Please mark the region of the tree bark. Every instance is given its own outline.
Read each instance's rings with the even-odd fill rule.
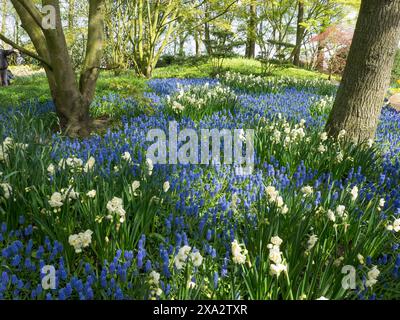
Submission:
[[[361,6],[354,36],[343,77],[337,96],[326,127],[327,132],[332,136],[336,137],[341,130],[345,130],[347,138],[357,143],[361,143],[374,138],[383,104],[384,95],[390,83],[390,77],[395,55],[400,39],[400,0],[363,0]]]
[[[7,9],[7,0],[3,0],[2,3],[2,11],[1,22],[1,26],[0,33],[4,35],[6,31],[6,21],[7,13],[6,15]]]
[[[87,136],[90,132],[92,123],[89,114],[89,107],[93,99],[101,61],[104,29],[104,0],[89,0],[89,15],[88,36],[85,60],[82,68],[80,80],[78,84],[69,53],[62,25],[59,2],[55,0],[48,0],[44,3],[54,6],[56,10],[56,29],[43,29],[40,20],[41,14],[31,0],[11,0],[24,28],[28,34],[38,54],[39,60],[43,62],[51,93],[61,125],[67,135],[74,136]]]
[[[303,0],[299,0],[298,3],[298,13],[297,28],[296,39],[296,43],[295,47],[293,51],[293,64],[296,66],[300,66],[300,61],[301,47],[304,37],[304,26],[302,25],[304,21],[304,4]]]
[[[75,0],[69,0],[68,3],[68,29],[72,32],[75,26]]]
[[[256,40],[257,14],[257,7],[253,0],[250,6],[249,11],[249,19],[247,29],[247,34],[246,53],[246,57],[250,59],[255,59]]]
[[[195,53],[196,57],[200,57],[200,42],[199,31],[197,30],[194,31],[195,47]]]

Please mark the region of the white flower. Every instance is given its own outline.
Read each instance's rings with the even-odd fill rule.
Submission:
[[[87,247],[90,245],[91,241],[91,237],[93,233],[91,230],[86,230],[85,232],[77,234],[71,235],[69,237],[68,241],[70,245],[74,247],[76,253],[78,253],[82,252],[82,249]]]
[[[377,266],[373,266],[373,268],[368,272],[368,276],[366,281],[366,285],[367,287],[371,287],[377,283],[377,279],[379,276],[380,272],[377,268]]]
[[[191,258],[192,262],[195,267],[199,267],[202,263],[203,259],[202,255],[198,251],[194,253],[191,253]]]
[[[288,213],[289,209],[288,209],[287,205],[284,205],[281,209],[281,213],[284,214]]]
[[[153,270],[150,274],[150,281],[149,279],[150,284],[152,284],[158,286],[160,278],[160,273],[157,272]]]
[[[140,186],[140,181],[136,181],[138,180],[134,181],[131,185],[130,192],[135,195],[136,195],[135,192]]]
[[[67,166],[71,167],[72,168],[78,168],[83,166],[83,161],[81,159],[74,157],[70,158],[67,158],[65,162]]]
[[[277,264],[271,264],[270,267],[270,273],[273,277],[275,274],[278,278],[281,273],[282,272],[286,272],[287,270],[287,266],[283,264],[279,263]]]
[[[381,198],[379,202],[379,207],[382,208],[385,206],[385,199]]]
[[[83,170],[87,173],[88,172],[92,170],[95,164],[95,159],[94,157],[90,157],[86,163]]]
[[[275,188],[276,187],[271,186],[267,186],[269,187],[266,187],[265,191],[268,197],[272,202],[275,201],[279,193]]]
[[[95,191],[97,190],[92,190],[88,192],[87,193],[86,195],[90,198],[95,198],[97,192]]]
[[[48,201],[50,206],[53,208],[59,208],[63,206],[63,201],[64,199],[61,193],[57,192],[53,193],[49,201]]]
[[[393,223],[394,224],[391,224],[387,226],[387,230],[392,231],[399,232],[400,230],[400,217],[399,219],[395,219]]]
[[[283,198],[280,196],[279,195],[276,199],[276,201],[275,201],[278,208],[281,208],[284,204]]]
[[[324,132],[320,134],[320,138],[322,142],[323,140],[323,142],[327,140],[328,138],[328,136],[326,132]]]
[[[363,265],[365,263],[364,258],[361,254],[358,254],[357,257],[358,260],[361,265]]]
[[[313,188],[310,186],[305,186],[301,188],[301,192],[302,192],[304,197],[311,195],[313,192]]]
[[[54,164],[50,164],[47,168],[47,172],[52,176],[56,173],[55,172],[56,169]]]
[[[343,216],[345,212],[345,208],[346,210],[345,206],[341,205],[339,205],[336,209],[336,213],[337,213],[339,217],[343,217]]]
[[[132,160],[131,156],[129,152],[124,152],[122,156],[122,159],[128,162],[131,162]]]
[[[12,188],[10,184],[6,183],[1,183],[0,186],[3,190],[4,196],[5,199],[9,199],[13,189]]]
[[[183,269],[185,265],[192,247],[185,245],[179,249],[178,253],[175,257],[174,259],[175,267],[179,270]]]
[[[308,240],[307,243],[307,250],[311,250],[314,247],[318,240],[318,237],[315,235],[311,235]]]
[[[280,264],[282,261],[281,252],[279,247],[275,245],[269,250],[269,259],[276,264]]]
[[[393,229],[395,232],[399,232],[400,230],[400,219],[395,219],[393,223]]]
[[[327,148],[322,144],[320,144],[317,150],[319,151],[317,152],[323,153],[327,151]]]
[[[276,143],[278,143],[280,140],[281,136],[281,132],[279,130],[275,129],[273,133],[272,141]]]
[[[343,153],[341,151],[337,153],[336,157],[336,161],[339,163],[341,163],[343,161],[344,157]]]
[[[279,247],[282,244],[283,240],[278,236],[275,236],[271,238],[271,242],[274,246],[275,245]]]
[[[355,201],[357,199],[359,190],[357,186],[355,186],[351,189],[350,193],[352,197],[352,200]]]
[[[79,193],[75,192],[71,185],[70,187],[68,187],[66,191],[62,190],[62,195],[65,201],[65,199],[71,200],[75,200],[78,199],[79,195]]]
[[[329,300],[329,299],[323,296],[322,296],[317,299],[315,300]]]
[[[370,149],[373,145],[374,143],[374,140],[372,139],[368,139],[367,144],[367,145]]]
[[[327,212],[328,219],[333,222],[337,221],[336,220],[335,213],[331,210],[329,209]]]
[[[146,165],[148,170],[148,174],[151,175],[152,175],[153,167],[154,169],[153,162],[150,158],[147,158],[146,161]]]
[[[246,261],[247,250],[242,248],[243,245],[240,245],[237,240],[235,240],[231,243],[232,259],[235,264],[244,264]]]
[[[123,201],[121,198],[115,197],[110,201],[108,202],[106,207],[110,214],[118,214],[120,217],[120,221],[122,224],[125,220],[126,211],[124,210],[123,205]]]
[[[163,186],[163,190],[165,193],[168,192],[169,188],[170,190],[170,184],[167,180],[166,182],[164,182]]]

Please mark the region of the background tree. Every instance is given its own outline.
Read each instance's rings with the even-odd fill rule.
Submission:
[[[89,134],[92,126],[92,122],[89,115],[89,107],[94,97],[97,78],[99,73],[102,54],[102,45],[104,29],[104,14],[103,10],[104,0],[89,0],[88,31],[85,58],[82,66],[79,82],[76,78],[63,29],[59,0],[43,0],[41,5],[50,5],[54,7],[56,12],[55,29],[43,27],[43,15],[32,0],[11,0],[25,30],[29,36],[35,48],[37,53],[31,52],[18,45],[3,35],[0,35],[1,39],[26,54],[40,61],[46,73],[51,93],[62,128],[71,136],[85,136]]]
[[[389,85],[395,55],[400,39],[400,0],[362,0],[359,15],[353,40],[343,77],[326,129],[330,135],[337,136],[341,130],[346,130],[347,137],[356,142],[363,142],[374,138],[383,103],[384,96]]]

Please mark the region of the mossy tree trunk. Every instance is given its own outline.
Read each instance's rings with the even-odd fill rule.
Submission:
[[[389,84],[395,55],[400,39],[400,0],[362,0],[361,6],[354,36],[343,77],[337,96],[326,127],[327,132],[332,136],[337,136],[341,130],[345,130],[347,138],[357,143],[361,143],[374,138],[383,104],[384,97]]]

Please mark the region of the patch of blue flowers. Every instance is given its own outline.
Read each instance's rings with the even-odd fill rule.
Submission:
[[[160,285],[166,299],[174,288],[173,270],[171,258],[183,246],[194,243],[213,266],[211,283],[215,290],[230,273],[231,245],[237,234],[244,234],[243,242],[247,243],[245,232],[258,226],[259,218],[254,208],[265,196],[266,185],[272,185],[284,194],[291,195],[302,205],[305,212],[321,205],[326,197],[333,203],[339,204],[343,192],[350,186],[360,185],[360,201],[369,201],[376,196],[386,200],[379,218],[384,222],[389,218],[385,212],[389,210],[397,217],[400,213],[400,114],[391,108],[384,108],[376,137],[376,143],[383,158],[382,167],[377,169],[380,179],[372,180],[357,166],[340,179],[333,179],[331,172],[319,172],[301,162],[293,172],[284,164],[272,157],[268,163],[260,163],[252,175],[243,178],[234,174],[232,168],[224,166],[209,168],[200,166],[186,165],[155,166],[153,175],[168,181],[176,197],[165,198],[171,209],[171,213],[159,216],[158,229],[162,241],[148,240],[143,234],[136,247],[126,251],[118,250],[112,260],[94,263],[92,257],[83,258],[72,266],[65,262],[68,256],[64,247],[59,241],[46,239],[40,246],[35,239],[36,227],[26,224],[22,216],[18,230],[8,230],[6,223],[1,224],[0,237],[1,260],[0,299],[147,299],[151,293],[147,285],[149,272],[156,270],[162,274]],[[153,92],[146,94],[158,111],[155,115],[123,116],[121,129],[109,130],[102,136],[95,135],[83,140],[65,138],[53,133],[51,157],[55,163],[71,155],[86,161],[93,156],[102,175],[111,179],[116,165],[122,162],[121,157],[126,152],[131,153],[134,163],[143,163],[147,146],[146,135],[150,129],[159,128],[167,132],[169,121],[175,120],[163,113],[163,99],[188,86],[209,84],[216,85],[219,81],[211,79],[156,79],[148,82]],[[182,128],[210,128],[226,129],[255,127],[261,118],[272,121],[282,117],[291,123],[298,123],[304,118],[307,130],[311,132],[322,132],[326,119],[326,114],[317,116],[309,111],[319,96],[309,90],[300,91],[293,88],[285,88],[284,92],[259,94],[238,93],[240,104],[234,115],[224,112],[217,112],[196,122],[187,118],[180,119],[178,126]],[[5,124],[2,132],[3,138],[15,135],[15,128],[9,125],[12,118],[41,116],[55,110],[51,103],[42,104],[32,103],[17,108],[1,110],[0,121]],[[399,244],[393,241],[390,252],[381,252],[377,258],[366,257],[366,266],[376,265],[391,269],[385,281],[392,287],[398,288],[400,261]],[[41,287],[44,274],[40,271],[44,265],[53,265],[56,270],[56,288],[46,291]],[[297,194],[302,186],[310,186],[317,190],[326,190],[326,194],[318,191],[311,202]],[[358,287],[359,299],[380,299],[385,297],[384,292],[372,293],[364,287]],[[135,102],[111,96],[104,101],[120,105],[128,110]],[[235,196],[239,199],[237,205],[241,211],[240,218],[232,205]],[[351,213],[361,217],[365,209],[360,205]],[[132,167],[132,177],[139,174],[136,167]],[[149,244],[159,244],[150,250]],[[191,282],[196,283],[195,272]]]

